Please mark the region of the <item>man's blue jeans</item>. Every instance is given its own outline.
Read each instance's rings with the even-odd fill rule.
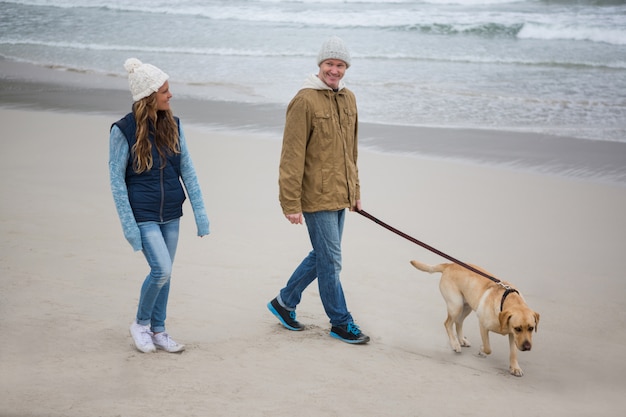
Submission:
[[[279,303],[290,310],[294,310],[301,300],[302,293],[312,281],[317,278],[321,301],[332,325],[344,325],[354,320],[348,311],[340,279],[340,274],[342,266],[341,243],[345,214],[345,210],[337,211],[324,211],[309,213],[303,213],[313,249],[292,274],[285,287],[279,293]]]
[[[143,253],[150,267],[150,272],[144,281],[141,290],[137,314],[137,323],[143,325],[150,325],[153,332],[165,332],[165,325],[172,267],[177,247],[179,232],[179,218],[164,223],[154,222],[144,222],[138,223],[142,239]]]

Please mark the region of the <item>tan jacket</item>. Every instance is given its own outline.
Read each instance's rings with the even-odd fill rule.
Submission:
[[[279,199],[284,214],[291,214],[343,209],[355,206],[360,197],[360,187],[357,168],[358,144],[357,136],[358,122],[356,100],[352,92],[341,85],[338,92],[333,91],[314,75],[311,75],[290,103],[287,109],[279,171]]]

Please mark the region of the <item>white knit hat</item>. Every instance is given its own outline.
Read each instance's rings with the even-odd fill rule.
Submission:
[[[138,58],[130,58],[125,61],[124,66],[128,73],[130,91],[135,102],[149,96],[153,93],[158,91],[161,86],[168,80],[169,76],[158,68],[150,64],[142,63]]]
[[[351,58],[350,54],[347,49],[345,44],[342,39],[336,36],[333,36],[326,40],[323,44],[318,54],[317,59],[318,66],[324,61],[328,59],[336,59],[341,60],[345,62],[347,67],[349,67],[351,62]]]

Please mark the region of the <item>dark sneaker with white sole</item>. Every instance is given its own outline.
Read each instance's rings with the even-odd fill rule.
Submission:
[[[304,326],[296,320],[296,312],[288,310],[280,305],[276,297],[272,301],[267,304],[269,311],[276,316],[282,325],[286,328],[293,331],[298,331],[303,330]]]
[[[354,344],[364,344],[370,341],[370,337],[364,334],[355,323],[348,323],[347,325],[333,326],[332,327],[330,332],[330,336],[338,339],[347,343]]]

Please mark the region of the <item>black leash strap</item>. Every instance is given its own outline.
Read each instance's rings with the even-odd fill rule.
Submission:
[[[500,283],[500,280],[485,273],[475,268],[440,251],[404,233],[385,223],[363,210],[359,210],[358,213],[396,234],[408,240],[457,264],[473,272],[489,279],[496,283]]]

